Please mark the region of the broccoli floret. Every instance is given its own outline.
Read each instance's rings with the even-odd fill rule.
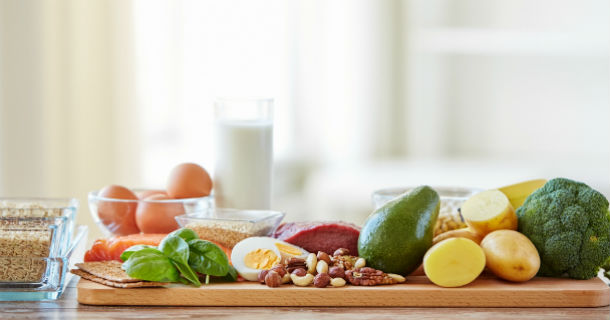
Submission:
[[[596,276],[601,266],[610,259],[610,213],[608,209],[609,202],[602,194],[583,183],[578,182],[563,178],[557,178],[547,182],[544,186],[531,194],[517,211],[517,215],[519,219],[519,231],[528,237],[536,247],[541,257],[541,266],[538,274],[542,276],[560,277],[565,276],[577,279],[588,279]]]

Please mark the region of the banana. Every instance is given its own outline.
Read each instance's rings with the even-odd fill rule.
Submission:
[[[546,179],[537,179],[533,180],[530,180],[506,186],[497,189],[506,195],[515,210],[521,206],[525,201],[529,195],[535,191],[543,186],[547,181]]]

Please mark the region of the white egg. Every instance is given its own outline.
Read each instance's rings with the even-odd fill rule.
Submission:
[[[301,248],[277,239],[269,237],[251,237],[243,240],[236,244],[232,249],[231,260],[234,267],[243,278],[250,281],[257,281],[258,274],[262,270],[270,269],[274,266],[282,262],[291,257],[306,257],[308,252]]]
[[[286,262],[290,258],[295,257],[305,259],[309,253],[309,252],[302,248],[292,244],[280,240],[274,239],[275,240],[274,244],[280,251],[282,258],[282,262]]]

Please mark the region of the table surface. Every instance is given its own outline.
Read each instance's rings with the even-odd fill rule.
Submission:
[[[489,318],[498,319],[508,318],[531,319],[549,318],[558,319],[570,319],[574,318],[589,319],[610,319],[610,307],[592,308],[351,308],[337,308],[261,307],[131,307],[91,306],[81,305],[76,301],[78,277],[74,277],[61,298],[57,301],[45,302],[0,302],[0,319],[22,318],[35,319],[43,318],[64,319],[80,318],[85,319],[105,319],[112,318],[135,319],[185,319],[206,317],[207,318],[240,319],[244,318],[268,320],[272,317],[281,317],[285,319],[305,318],[310,319],[347,319],[352,320],[373,318],[378,319],[412,318],[416,319],[437,318],[449,319],[454,318],[462,319],[466,317],[485,319]]]

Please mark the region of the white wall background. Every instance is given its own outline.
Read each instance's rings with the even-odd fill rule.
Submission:
[[[609,2],[601,0],[572,1],[394,0],[255,0],[180,0],[84,1],[70,0],[0,0],[0,195],[77,196],[84,203],[87,191],[112,183],[151,188],[163,186],[169,169],[178,162],[196,161],[213,171],[212,101],[219,96],[263,95],[276,97],[276,208],[288,211],[288,219],[342,219],[359,222],[370,212],[370,193],[377,188],[400,185],[459,185],[491,188],[528,178],[564,176],[582,180],[610,196],[610,116],[610,23],[607,17]],[[84,204],[79,222],[92,223]]]

